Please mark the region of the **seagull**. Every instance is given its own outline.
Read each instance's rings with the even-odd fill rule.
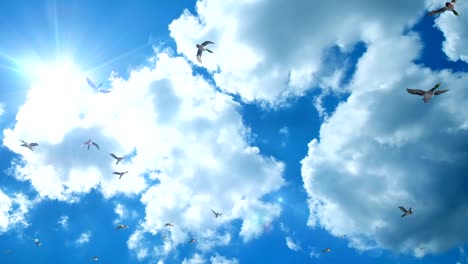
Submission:
[[[98,257],[96,256],[95,256],[91,259],[94,261],[98,261]]]
[[[458,12],[454,9],[454,6],[456,2],[456,0],[451,0],[451,2],[447,2],[445,3],[445,7],[443,7],[437,10],[432,11],[427,14],[430,16],[440,14],[446,11],[452,11],[454,15],[458,16]]]
[[[345,234],[343,234],[338,237],[343,238],[344,238],[348,235]]]
[[[322,251],[323,252],[330,253],[331,251],[331,249],[329,248],[327,248]]]
[[[123,172],[113,172],[113,174],[119,175],[119,179],[121,179],[121,177],[125,174],[129,172],[127,171]]]
[[[196,46],[198,50],[196,55],[197,59],[201,64],[202,62],[201,58],[203,51],[205,51],[205,50],[211,53],[213,53],[213,52],[205,47],[206,45],[210,44],[214,44],[214,43],[210,41],[206,41],[201,44],[197,44]]]
[[[87,77],[87,81],[90,87],[91,86],[95,92],[108,93],[110,92],[110,90],[106,90],[99,88],[101,87],[103,83],[100,83],[100,84],[96,86],[97,85],[93,82]]]
[[[110,156],[111,156],[117,160],[116,163],[116,165],[121,161],[127,157],[125,156],[121,157],[117,157],[115,154],[111,153]]]
[[[173,224],[171,223],[166,223],[165,226],[173,227]]]
[[[40,247],[41,245],[42,247],[42,243],[38,240],[40,239],[35,238],[34,241],[35,244]]]
[[[19,140],[23,143],[20,146],[29,148],[32,152],[37,145],[38,147],[38,143],[28,143],[23,140]]]
[[[187,243],[193,243],[197,241],[193,238]]]
[[[401,217],[405,217],[404,216],[413,214],[412,210],[410,207],[409,210],[407,210],[403,207],[399,206],[398,208],[405,214],[401,215]]]
[[[439,95],[449,90],[441,90],[435,91],[441,84],[442,83],[437,83],[434,87],[429,90],[425,91],[417,89],[407,89],[407,92],[411,94],[423,96],[423,100],[425,104],[426,103],[431,99],[433,95]]]
[[[99,145],[91,140],[90,138],[89,140],[83,143],[82,146],[86,145],[88,146],[87,149],[89,150],[91,145],[94,145],[99,151]]]
[[[123,224],[119,224],[115,229],[116,230],[123,229],[127,229],[128,227],[128,226]]]
[[[222,213],[216,212],[212,209],[210,210],[214,213],[215,217],[216,218],[217,218],[222,215]]]

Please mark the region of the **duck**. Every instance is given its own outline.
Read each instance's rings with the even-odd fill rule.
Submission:
[[[401,217],[405,217],[404,216],[413,214],[412,210],[410,207],[409,210],[407,210],[403,207],[401,206],[397,207],[405,214],[401,215]]]
[[[126,156],[120,157],[116,156],[115,154],[111,153],[110,156],[111,156],[115,159],[117,160],[116,163],[116,165],[121,161],[126,158]]]
[[[119,179],[121,179],[121,177],[125,174],[129,172],[127,171],[123,172],[113,172],[113,174],[119,175]]]
[[[204,50],[208,51],[209,53],[213,53],[212,51],[206,48],[206,45],[210,44],[214,44],[215,43],[210,41],[206,41],[201,44],[197,44],[196,46],[198,50],[196,55],[197,59],[201,64],[202,62],[201,57]]]
[[[414,95],[418,95],[423,96],[423,100],[425,104],[426,103],[429,102],[431,98],[435,95],[438,95],[448,91],[448,89],[435,91],[439,86],[440,88],[441,83],[437,83],[434,87],[429,90],[426,91],[418,89],[407,89],[407,92]]]
[[[217,218],[222,215],[222,213],[216,212],[212,209],[211,210],[215,216],[215,218]]]
[[[37,145],[38,147],[38,143],[33,143],[35,142],[29,143],[25,142],[24,140],[19,140],[23,143],[19,146],[26,147],[32,151],[34,151],[34,149]]]
[[[454,6],[456,2],[456,0],[451,0],[451,2],[447,2],[445,3],[445,7],[443,7],[439,9],[429,12],[428,15],[431,16],[435,15],[440,14],[446,11],[452,11],[453,14],[457,16],[459,16],[458,12],[454,9]]]
[[[90,138],[89,140],[83,143],[82,142],[82,146],[87,145],[87,149],[89,150],[91,145],[94,145],[99,151],[99,145],[91,140]]]

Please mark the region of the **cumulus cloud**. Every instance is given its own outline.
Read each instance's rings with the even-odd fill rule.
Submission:
[[[400,34],[406,27],[415,23],[424,13],[424,2],[416,1],[404,1],[382,2],[370,0],[348,1],[295,1],[294,6],[287,2],[277,0],[237,1],[232,0],[221,2],[214,0],[199,0],[196,5],[197,14],[192,14],[187,10],[169,26],[171,36],[175,39],[178,52],[184,55],[196,65],[204,67],[212,73],[217,85],[226,92],[239,94],[247,102],[258,100],[274,105],[283,103],[288,97],[302,95],[314,85],[329,83],[336,71],[326,74],[322,71],[323,61],[327,56],[326,52],[330,47],[337,46],[344,52],[348,52],[359,41],[368,41],[367,30],[377,25],[385,25],[386,34]],[[211,40],[217,44],[211,46],[215,54],[206,54],[202,66],[196,60],[196,51],[195,44],[204,40]],[[309,15],[318,10],[323,10],[320,16]],[[271,34],[271,28],[275,28],[275,34]],[[286,19],[277,19],[279,14]]]
[[[210,258],[211,264],[239,264],[239,262],[238,260],[234,258],[235,259],[229,259],[225,257],[217,255],[215,256],[213,256]]]
[[[9,230],[9,228],[19,225],[25,227],[29,225],[27,221],[26,215],[29,210],[33,205],[33,201],[30,201],[24,194],[20,193],[15,193],[12,198],[0,190],[0,232],[5,232]]]
[[[468,3],[465,1],[456,1],[455,8],[460,15],[461,16],[455,16],[450,12],[446,12],[435,18],[435,25],[444,35],[445,39],[442,46],[444,52],[450,60],[454,61],[461,60],[468,63],[468,48],[466,44],[468,40],[468,30],[466,26],[468,19],[466,15],[468,12]],[[442,7],[445,3],[442,1],[435,0],[425,1],[428,10],[434,10]]]
[[[290,237],[286,237],[285,240],[286,238],[286,244],[288,248],[294,251],[299,251],[301,249],[300,245],[296,242]]]
[[[185,258],[184,259],[182,262],[182,264],[202,264],[206,263],[205,259],[199,254],[194,254],[192,258],[189,259]]]
[[[466,206],[468,198],[465,189],[468,183],[465,176],[468,146],[465,142],[468,135],[468,109],[464,107],[468,92],[464,88],[468,75],[458,78],[448,70],[434,72],[411,63],[421,51],[421,42],[415,34],[405,36],[380,38],[376,37],[357,65],[357,70],[348,88],[352,92],[347,101],[340,104],[333,115],[320,127],[320,138],[310,141],[308,154],[302,161],[302,178],[309,197],[308,201],[310,213],[308,224],[312,226],[322,226],[336,236],[345,233],[350,241],[350,246],[363,250],[380,247],[411,253],[419,244],[423,244],[426,252],[442,252],[467,240],[468,232],[464,227],[468,212]],[[430,89],[436,82],[442,82],[443,87],[450,89],[447,93],[436,97],[426,104],[422,102],[421,97],[408,94],[406,88]],[[398,206],[412,207],[414,215],[401,219]]]

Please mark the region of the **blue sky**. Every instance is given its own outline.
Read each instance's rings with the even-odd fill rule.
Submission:
[[[95,255],[100,263],[181,263],[185,264],[294,263],[468,263],[465,251],[468,196],[466,174],[468,123],[467,92],[468,32],[468,2],[456,2],[459,18],[447,12],[432,18],[425,14],[446,4],[440,0],[383,2],[370,0],[313,2],[255,1],[72,1],[9,1],[2,4],[0,44],[0,122],[3,143],[0,152],[0,263],[90,263]],[[447,92],[423,103],[421,97],[406,93],[406,88],[428,90],[440,81]],[[211,39],[213,54],[203,52],[203,63],[197,62],[195,45]],[[111,93],[95,93],[86,82],[88,77]],[[403,218],[397,206],[412,207],[414,214]],[[100,145],[100,149],[79,147],[90,138]],[[33,151],[21,146],[20,140],[39,143]],[[117,165],[109,153],[128,157]],[[121,179],[111,173],[129,171]],[[114,230],[118,224],[128,225],[128,229]],[[216,219],[210,209],[224,213]],[[43,243],[36,247],[35,237]],[[163,226],[171,221],[173,228]]]

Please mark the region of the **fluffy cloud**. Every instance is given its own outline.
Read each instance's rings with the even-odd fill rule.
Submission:
[[[91,236],[91,232],[90,231],[80,234],[79,238],[74,242],[78,245],[81,245],[87,243],[91,242],[90,241]]]
[[[204,264],[205,262],[204,258],[199,254],[195,254],[192,258],[189,259],[185,258],[182,262],[182,264]]]
[[[239,264],[239,262],[238,260],[234,258],[235,259],[228,259],[222,256],[216,255],[217,256],[213,256],[210,258],[211,264]]]
[[[287,237],[285,238],[286,240],[286,244],[288,248],[294,251],[299,251],[301,249],[300,245],[296,242],[294,242],[294,241],[291,237]]]
[[[0,190],[0,232],[5,232],[11,227],[18,225],[27,226],[29,225],[26,218],[26,214],[34,203],[31,201],[24,195],[20,193],[16,193],[13,197],[10,197]]]
[[[2,116],[5,112],[5,108],[4,104],[0,103],[0,116]]]
[[[65,216],[60,217],[59,221],[58,222],[61,226],[63,229],[67,229],[68,227],[68,223],[69,217],[65,215]]]
[[[468,12],[468,3],[465,1],[457,1],[455,8],[460,15],[457,17],[450,12],[446,12],[435,18],[435,26],[441,30],[444,35],[445,39],[443,43],[443,50],[450,60],[457,61],[459,59],[468,63],[468,47],[464,44],[468,42],[468,30],[466,26],[468,19],[466,15]],[[428,10],[434,10],[440,8],[445,4],[444,1],[434,0],[425,1]]]
[[[177,43],[177,50],[197,65],[195,44],[207,40],[217,43],[211,47],[215,54],[204,54],[203,67],[212,72],[217,85],[227,92],[240,94],[245,101],[261,100],[274,105],[284,102],[289,96],[302,95],[315,84],[326,86],[340,75],[334,70],[327,73],[323,71],[323,59],[327,57],[327,51],[330,47],[339,46],[343,52],[349,51],[359,41],[368,41],[368,30],[379,25],[385,25],[384,31],[386,35],[400,34],[406,27],[416,22],[424,12],[424,1],[402,1],[382,2],[373,0],[343,1],[336,0],[319,2],[303,0],[292,3],[276,0],[237,1],[231,0],[220,2],[213,0],[199,0],[196,5],[197,15],[192,14],[187,11],[169,25],[170,33]],[[320,16],[310,15],[318,10],[322,11]],[[282,19],[278,19],[279,13]],[[271,33],[273,28],[275,33]]]
[[[418,245],[424,245],[424,252],[441,252],[466,241],[468,233],[464,227],[468,213],[466,206],[468,199],[465,189],[468,183],[465,176],[468,146],[465,142],[468,135],[468,109],[464,106],[468,96],[468,90],[464,88],[468,76],[464,75],[460,78],[449,71],[434,72],[411,63],[420,53],[421,44],[417,36],[411,35],[389,38],[376,38],[358,63],[357,70],[349,87],[351,94],[347,101],[340,104],[333,115],[321,126],[319,139],[310,141],[308,154],[302,161],[302,176],[309,198],[308,202],[311,213],[308,222],[310,226],[322,226],[336,236],[346,233],[352,247],[363,249],[382,247],[398,251],[414,252]],[[408,94],[406,88],[430,89],[436,82],[442,82],[441,89],[448,88],[449,92],[434,98],[427,104],[422,102],[421,97]],[[414,215],[401,219],[398,206],[413,207]]]

